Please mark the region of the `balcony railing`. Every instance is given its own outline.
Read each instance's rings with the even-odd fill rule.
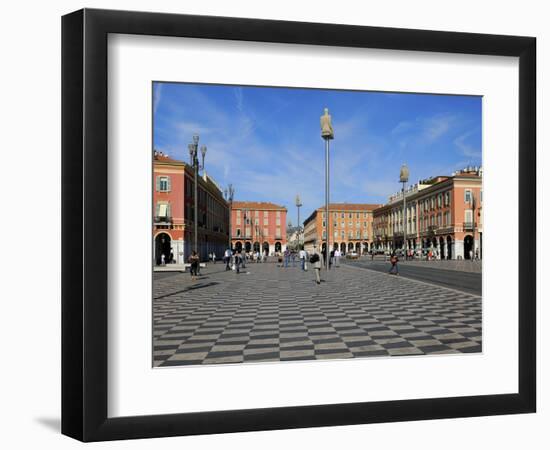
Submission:
[[[169,216],[155,216],[154,219],[154,223],[159,224],[172,224],[173,222],[173,218]]]
[[[474,223],[472,222],[464,222],[463,225],[463,230],[466,231],[473,231],[474,227]]]

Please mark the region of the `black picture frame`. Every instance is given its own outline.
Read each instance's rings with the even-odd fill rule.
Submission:
[[[536,238],[536,38],[526,37],[401,29],[234,18],[84,9],[62,17],[62,433],[83,441],[93,441],[308,427],[480,416],[536,412],[536,245],[518,246],[519,268],[518,306],[519,310],[519,392],[491,395],[337,404],[108,418],[107,297],[107,198],[107,38],[110,33],[353,47],[519,57],[519,235]]]

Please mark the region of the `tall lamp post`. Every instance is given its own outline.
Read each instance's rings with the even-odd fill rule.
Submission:
[[[230,184],[227,186],[229,187],[224,190],[224,196],[226,200],[229,204],[229,208],[228,229],[228,247],[231,251],[232,246],[231,243],[231,237],[232,239],[231,232],[231,224],[232,210],[232,206],[234,195],[234,188],[232,184]]]
[[[330,225],[329,206],[329,144],[330,140],[334,139],[334,132],[331,121],[331,117],[329,114],[328,108],[324,108],[324,114],[320,117],[321,135],[325,142],[325,226],[326,233],[325,246],[325,262],[326,270],[328,271],[330,266],[329,262],[330,258],[330,230],[329,223]]]
[[[408,181],[409,177],[409,170],[406,164],[402,164],[400,171],[400,182],[402,183],[403,203],[403,236],[404,238],[403,243],[403,247],[405,255],[405,260],[407,257],[407,225],[406,220],[407,222],[406,203],[406,197],[405,186]]]
[[[474,191],[472,189],[471,196],[472,220],[472,232],[473,236],[472,249],[472,262],[475,258],[475,254],[476,248],[475,242],[476,232],[476,199]]]
[[[193,244],[195,252],[199,253],[198,250],[198,177],[199,169],[204,169],[204,161],[207,150],[206,146],[203,145],[200,149],[202,156],[202,165],[200,164],[198,159],[199,149],[198,145],[199,141],[199,135],[194,133],[193,138],[193,142],[188,145],[188,147],[191,159],[191,164],[194,170],[194,244]]]
[[[301,231],[300,212],[300,208],[302,205],[302,203],[299,195],[296,195],[295,204],[297,208],[298,234],[298,248],[300,251],[301,247]]]

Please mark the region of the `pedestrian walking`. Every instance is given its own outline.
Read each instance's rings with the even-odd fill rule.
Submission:
[[[193,251],[189,258],[188,257],[188,261],[190,264],[190,272],[192,281],[195,281],[197,277],[198,273],[198,269],[200,261],[199,256],[198,256],[196,251]]]
[[[243,257],[240,251],[237,251],[237,252],[234,257],[234,262],[236,270],[236,273],[239,274],[240,272],[241,264],[243,264]]]
[[[398,275],[399,274],[398,269],[398,258],[396,254],[394,253],[393,253],[390,259],[391,267],[389,273],[390,274],[394,275]]]
[[[311,264],[313,264],[314,269],[316,278],[316,283],[319,284],[321,283],[320,273],[321,265],[321,259],[319,253],[317,253],[316,249],[314,249],[314,253],[311,255],[310,260],[309,260]]]
[[[212,254],[212,259],[214,265],[216,262],[216,255],[214,251]]]
[[[296,252],[294,251],[292,251],[290,255],[292,263],[292,267],[296,267]]]
[[[305,271],[306,257],[306,251],[303,249],[302,248],[299,252],[299,256],[301,268],[302,271]]]
[[[289,264],[290,256],[290,252],[287,247],[284,252],[283,254],[284,262],[284,267],[287,268]]]
[[[334,251],[335,267],[339,267],[339,265],[341,254],[339,250],[337,249]]]
[[[230,262],[231,264],[231,253],[232,253],[230,248],[228,248],[225,250],[224,257],[224,261],[226,265],[226,271],[231,269]]]

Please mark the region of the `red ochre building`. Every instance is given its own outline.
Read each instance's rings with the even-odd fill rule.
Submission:
[[[155,151],[153,157],[153,255],[154,264],[161,264],[161,255],[164,254],[167,263],[171,252],[176,263],[185,263],[193,250],[194,240],[194,171],[192,166],[184,162],[175,160],[160,152]],[[217,258],[222,258],[229,241],[229,207],[223,196],[221,189],[213,179],[204,172],[198,178],[198,249],[202,260],[207,260],[209,253],[214,252]]]
[[[373,245],[373,211],[381,204],[330,203],[329,208],[329,228],[330,232],[329,245],[331,249],[339,249],[342,253],[353,252],[363,254],[369,251]],[[316,209],[304,222],[304,247],[306,251],[324,250],[326,243],[326,233],[325,206]]]
[[[254,251],[260,251],[266,254],[272,255],[285,250],[287,245],[286,226],[287,209],[283,206],[268,202],[240,201],[234,201],[232,204],[231,219],[231,240],[233,248],[237,250],[243,250],[247,252]]]
[[[390,196],[388,204],[374,210],[374,220],[373,218],[375,249],[390,251],[397,249],[432,250],[437,257],[444,259],[469,259],[477,253],[478,258],[482,257],[483,230],[482,211],[483,202],[482,193],[482,169],[477,167],[468,167],[449,176],[439,176],[421,181],[407,189],[405,193],[407,234],[404,246],[403,220],[403,192]]]

